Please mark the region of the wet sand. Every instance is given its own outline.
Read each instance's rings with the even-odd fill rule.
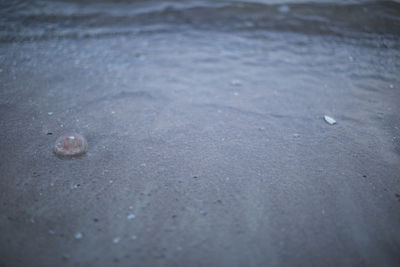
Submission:
[[[12,41],[4,39],[0,46],[0,237],[0,266],[397,266],[400,262],[400,128],[399,36],[387,32],[363,38],[339,37],[335,34],[267,30],[250,32],[206,30],[190,25],[157,25],[150,32],[97,36]],[[75,159],[62,159],[53,154],[53,147],[58,137],[69,132],[77,132],[86,137],[88,144],[87,154]],[[324,114],[333,117],[338,123],[330,126],[324,120]]]

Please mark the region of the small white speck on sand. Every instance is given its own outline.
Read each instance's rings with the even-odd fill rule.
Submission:
[[[132,213],[130,213],[129,215],[128,213],[127,219],[129,220],[133,220],[136,216]]]
[[[74,236],[75,238],[76,239],[82,239],[83,238],[83,234],[79,232],[77,232],[77,234],[76,232]]]
[[[73,185],[71,185],[70,188],[72,190],[76,189],[80,186],[77,184]]]
[[[131,238],[132,240],[136,240],[137,238],[137,236],[136,235],[132,235]]]
[[[49,117],[50,116],[53,115],[53,112],[48,112]]]
[[[113,243],[117,244],[118,243],[120,242],[120,237],[116,237],[113,239]]]
[[[283,5],[279,7],[278,10],[280,13],[286,13],[290,12],[290,7],[286,5]]]
[[[55,235],[56,233],[56,231],[52,229],[51,229],[47,232],[51,235]]]
[[[236,86],[241,86],[242,84],[240,80],[232,80],[230,83],[231,85]]]

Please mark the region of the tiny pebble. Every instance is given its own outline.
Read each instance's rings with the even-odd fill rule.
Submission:
[[[290,7],[286,5],[283,5],[279,7],[278,10],[278,11],[282,13],[286,13],[290,11]]]
[[[128,220],[131,220],[135,218],[136,216],[134,214],[130,213],[127,217]]]
[[[136,240],[137,238],[137,236],[136,235],[132,235],[131,238],[132,240]]]
[[[81,185],[76,184],[75,185],[71,185],[70,188],[71,190],[76,189]]]
[[[231,83],[231,85],[236,86],[241,86],[242,85],[241,81],[237,80],[232,80]]]
[[[48,112],[48,115],[51,115],[49,116],[53,115],[53,112]]]
[[[47,232],[52,235],[56,234],[56,231],[51,229]]]
[[[76,234],[74,235],[76,239],[82,239],[83,238],[83,234],[79,232],[76,232],[78,233],[74,233]]]
[[[120,238],[121,237],[116,237],[113,239],[113,243],[117,244],[118,242],[119,244]]]

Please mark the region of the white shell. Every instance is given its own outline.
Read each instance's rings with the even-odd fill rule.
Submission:
[[[327,123],[331,125],[336,124],[336,122],[333,118],[326,115],[325,114],[324,119]]]

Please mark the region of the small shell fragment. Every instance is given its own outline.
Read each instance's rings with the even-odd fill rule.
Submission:
[[[326,115],[325,114],[324,119],[328,124],[332,125],[336,124],[336,120],[333,119],[333,118]]]

